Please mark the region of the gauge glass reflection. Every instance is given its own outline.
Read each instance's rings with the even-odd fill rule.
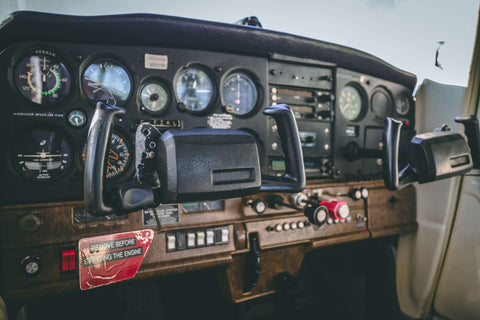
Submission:
[[[32,102],[41,105],[50,104],[62,101],[68,94],[71,88],[71,80],[70,75],[64,63],[60,60],[53,54],[34,54],[23,58],[17,63],[14,72],[14,78],[16,86],[23,96]]]
[[[250,112],[254,107],[257,101],[257,90],[255,85],[251,78],[242,73],[233,73],[226,78],[223,84],[222,96],[224,105],[225,105],[227,112],[237,115],[244,115]]]
[[[107,179],[117,177],[123,175],[127,170],[132,158],[128,144],[122,136],[116,133],[112,133],[110,144],[106,161],[106,172],[105,176]],[[82,151],[82,159],[84,163],[86,159],[86,144],[85,144]]]
[[[400,115],[404,116],[407,115],[410,110],[410,101],[408,96],[404,93],[402,93],[395,98],[395,104],[396,112]]]
[[[347,85],[341,90],[339,98],[339,106],[341,114],[348,120],[353,121],[358,119],[361,114],[363,107],[362,98],[361,94],[358,89],[350,85]]]
[[[213,83],[209,76],[204,71],[194,68],[189,68],[182,71],[177,78],[175,86],[177,100],[181,103],[183,103],[186,109],[195,112],[201,112],[208,108],[208,107],[212,101],[214,92]]]
[[[67,139],[59,132],[52,130],[45,130],[42,129],[24,132],[16,141],[13,152],[15,166],[21,176],[32,181],[41,182],[47,182],[61,178],[66,173],[72,162],[71,149]]]
[[[83,74],[82,79],[82,87],[88,99],[94,102],[100,101],[113,106],[121,106],[126,103],[132,90],[132,86],[130,78],[125,68],[115,61],[107,59],[101,59],[95,61],[88,65]]]
[[[145,85],[142,89],[140,93],[140,101],[143,108],[148,111],[157,113],[163,111],[167,107],[169,99],[169,95],[165,87],[161,84],[156,82],[152,82]]]
[[[391,100],[388,93],[383,89],[379,89],[373,93],[371,100],[371,106],[372,110],[375,115],[376,118],[382,120],[387,116],[389,116],[391,112]]]

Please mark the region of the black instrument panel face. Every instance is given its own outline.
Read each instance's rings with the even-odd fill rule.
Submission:
[[[266,119],[261,112],[267,105],[264,96],[267,80],[267,59],[230,54],[183,49],[76,44],[22,43],[7,49],[0,56],[1,71],[0,82],[4,90],[1,113],[1,135],[9,138],[2,141],[3,154],[0,160],[3,172],[1,204],[72,200],[83,199],[83,167],[88,129],[94,113],[97,101],[126,108],[126,114],[115,121],[114,133],[110,142],[106,164],[105,180],[107,188],[132,179],[134,174],[134,134],[139,122],[148,121],[165,129],[172,128],[201,128],[244,129],[251,132],[259,142],[265,139]]]
[[[296,117],[303,149],[307,178],[346,180],[381,172],[378,159],[348,159],[344,149],[347,144],[354,143],[361,148],[379,148],[385,116],[394,116],[409,123],[414,128],[414,107],[410,91],[402,85],[346,70],[328,64],[280,60],[236,54],[185,49],[151,47],[53,43],[21,43],[6,49],[0,56],[0,85],[5,88],[2,99],[0,132],[4,138],[1,143],[4,152],[0,159],[2,174],[0,203],[7,204],[76,200],[83,199],[83,167],[88,129],[98,101],[126,108],[126,114],[116,120],[106,162],[105,183],[107,188],[133,179],[135,154],[134,133],[139,123],[147,121],[166,130],[170,128],[195,128],[242,129],[253,135],[257,143],[263,172],[281,175],[284,169],[283,153],[274,121],[262,115],[262,110],[272,104],[285,103],[290,104]]]

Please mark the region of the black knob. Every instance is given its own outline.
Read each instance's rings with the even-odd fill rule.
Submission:
[[[250,205],[255,212],[259,214],[263,214],[265,211],[267,206],[265,202],[262,199],[258,198],[257,199],[250,203]]]
[[[328,209],[326,206],[320,205],[313,205],[315,206],[308,207],[304,210],[304,214],[308,218],[310,222],[318,226],[322,226],[327,220],[329,216]]]
[[[278,195],[273,195],[268,198],[268,206],[271,208],[275,209],[279,209],[280,206],[284,206],[285,204],[284,198],[282,196]]]
[[[332,96],[328,93],[329,94],[323,94],[317,95],[317,102],[319,103],[323,103],[328,102],[332,100]]]
[[[351,190],[350,195],[351,198],[356,201],[362,199],[362,191],[360,189],[356,188],[355,188]]]

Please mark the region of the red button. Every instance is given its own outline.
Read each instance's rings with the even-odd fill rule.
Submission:
[[[62,262],[61,264],[62,272],[76,270],[76,257],[75,250],[71,249],[73,250],[63,250],[62,253]]]

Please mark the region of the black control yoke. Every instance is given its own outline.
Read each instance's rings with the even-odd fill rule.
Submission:
[[[404,158],[408,159],[403,168],[400,168],[399,153],[402,122],[388,117],[385,120],[385,128],[383,140],[383,158],[384,180],[386,187],[391,190],[398,190],[416,181],[421,184],[464,174],[479,165],[480,137],[477,118],[469,117],[457,117],[455,121],[464,124],[467,139],[464,135],[446,130],[438,130],[414,136],[408,144],[408,153]]]
[[[295,119],[290,107],[286,105],[277,105],[266,108],[263,113],[275,119],[285,155],[286,172],[282,177],[261,175],[257,149],[253,137],[244,131],[225,129],[195,129],[169,130],[164,133],[165,139],[161,137],[156,140],[157,149],[152,150],[151,143],[143,149],[143,155],[135,157],[149,163],[136,163],[137,168],[152,168],[155,172],[143,172],[141,176],[151,176],[158,172],[159,186],[143,181],[137,174],[137,180],[117,187],[112,197],[108,196],[107,199],[115,199],[109,202],[105,201],[104,188],[105,164],[112,128],[115,116],[125,114],[125,109],[111,106],[98,102],[88,135],[84,180],[84,192],[86,210],[93,215],[102,216],[114,213],[128,213],[144,208],[158,206],[159,203],[172,203],[176,200],[193,201],[243,196],[263,192],[300,192],[305,188],[306,182],[301,144]],[[196,177],[202,177],[204,181],[197,181],[192,185],[182,185],[183,181],[188,181],[190,173],[180,169],[173,174],[164,173],[178,168],[170,162],[165,161],[165,150],[176,153],[173,158],[183,163],[191,161],[192,155],[186,142],[190,141],[206,144],[204,150],[215,150],[219,152],[216,157],[214,152],[204,152],[200,155],[195,155],[195,161],[200,161],[202,170]],[[236,168],[242,155],[228,156],[231,151],[237,149],[240,142],[249,151],[249,156],[242,160],[241,168]],[[168,197],[161,194],[166,188],[168,189]],[[199,194],[206,198],[199,200]],[[167,163],[169,168],[163,168]],[[151,125],[150,130],[156,129]],[[208,183],[207,193],[205,187]],[[167,158],[172,159],[167,153]],[[155,166],[149,165],[155,162]]]

